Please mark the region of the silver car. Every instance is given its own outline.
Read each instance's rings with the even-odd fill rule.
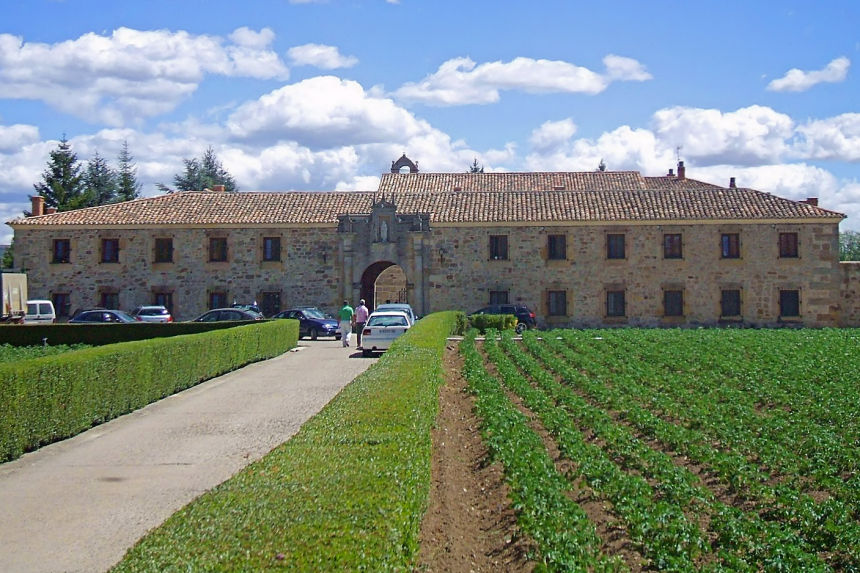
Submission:
[[[410,322],[410,326],[414,325],[417,318],[410,304],[406,303],[385,303],[377,306],[374,310],[374,312],[385,311],[397,311],[404,312],[407,316]]]
[[[159,305],[146,305],[142,306],[139,306],[129,313],[134,317],[144,322],[149,322],[166,323],[173,322],[173,317],[166,307]]]

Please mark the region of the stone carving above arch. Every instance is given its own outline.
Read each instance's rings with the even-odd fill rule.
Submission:
[[[396,161],[392,161],[391,173],[399,173],[403,167],[409,167],[409,173],[418,173],[418,166],[417,162],[412,161],[404,154]]]

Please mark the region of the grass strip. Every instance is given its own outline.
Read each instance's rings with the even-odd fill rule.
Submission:
[[[417,557],[420,523],[426,509],[430,483],[431,432],[438,406],[438,390],[443,381],[442,359],[447,337],[457,320],[454,311],[427,316],[397,340],[378,362],[343,389],[321,412],[308,421],[292,439],[179,511],[133,547],[113,571],[259,571],[283,569],[315,571],[354,570],[411,570]]]
[[[94,426],[249,363],[278,355],[295,346],[298,335],[298,321],[272,321],[197,334],[100,346],[0,365],[0,462],[17,458],[25,452],[73,436]]]

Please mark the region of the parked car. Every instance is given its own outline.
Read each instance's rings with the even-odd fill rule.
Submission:
[[[406,303],[385,303],[377,306],[374,310],[375,312],[380,311],[401,311],[406,313],[410,321],[410,326],[414,325],[417,318],[410,304]]]
[[[210,310],[191,321],[193,322],[207,322],[230,321],[244,321],[263,320],[263,315],[252,311],[238,308],[220,308]]]
[[[536,320],[535,313],[530,310],[528,306],[521,304],[502,304],[498,305],[490,305],[482,308],[470,314],[473,315],[485,314],[498,315],[514,315],[517,319],[516,332],[521,333],[527,329],[536,327]]]
[[[411,326],[409,316],[403,311],[388,311],[382,310],[371,313],[362,331],[362,355],[369,358],[375,352],[387,350],[395,339],[405,333]]]
[[[234,303],[230,308],[236,308],[249,311],[254,312],[258,314],[262,317],[263,313],[259,306],[255,304],[242,304]]]
[[[56,314],[54,306],[51,300],[28,300],[26,303],[26,312],[24,318],[24,324],[39,324],[52,323],[56,321]]]
[[[106,323],[137,323],[141,322],[141,318],[136,318],[121,310],[103,309],[93,309],[91,310],[85,310],[80,312],[70,319],[68,323],[79,324]]]
[[[295,319],[299,321],[299,338],[308,337],[316,341],[319,336],[332,336],[339,340],[341,336],[338,322],[334,319],[326,316],[324,312],[317,308],[311,307],[297,308],[282,311],[272,316],[272,318],[280,318]]]
[[[166,307],[159,305],[146,305],[144,306],[139,306],[129,313],[132,316],[144,322],[166,323],[173,322],[173,318],[172,316]]]

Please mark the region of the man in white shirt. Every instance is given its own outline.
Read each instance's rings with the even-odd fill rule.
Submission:
[[[358,306],[355,308],[354,315],[355,328],[357,339],[357,346],[361,349],[361,341],[362,331],[369,315],[369,311],[365,304],[365,300],[361,299]]]

